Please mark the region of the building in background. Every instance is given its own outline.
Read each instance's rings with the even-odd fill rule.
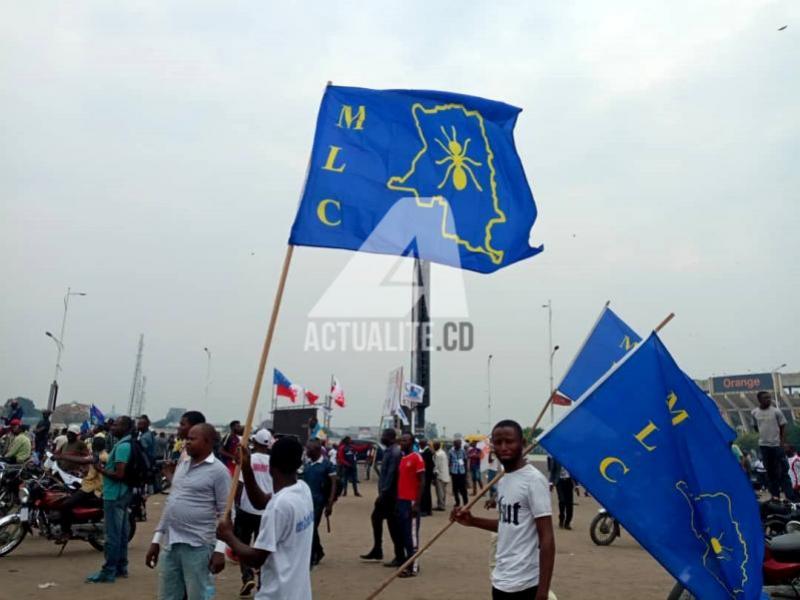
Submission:
[[[735,375],[717,376],[702,380],[696,380],[699,386],[712,397],[726,421],[739,432],[754,432],[751,411],[758,406],[757,395],[759,391],[769,391],[772,395],[777,407],[783,412],[789,422],[800,424],[800,372],[790,373],[752,373]]]

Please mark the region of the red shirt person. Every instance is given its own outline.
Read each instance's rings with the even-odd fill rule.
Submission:
[[[409,433],[404,433],[401,437],[401,449],[404,455],[399,464],[398,471],[398,487],[397,516],[402,535],[405,552],[404,560],[408,559],[417,551],[418,545],[420,521],[419,511],[425,471],[424,461],[420,454],[413,451],[413,436]],[[418,566],[415,562],[404,570],[400,577],[414,577],[418,571]]]

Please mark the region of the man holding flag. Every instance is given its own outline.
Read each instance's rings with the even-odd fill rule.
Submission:
[[[551,514],[551,502],[547,479],[535,468],[527,463],[523,455],[524,440],[521,426],[516,421],[504,420],[497,423],[492,430],[492,443],[496,454],[505,469],[505,476],[498,482],[497,501],[499,519],[493,519],[474,516],[465,508],[454,508],[450,517],[460,524],[497,533],[496,563],[492,573],[492,599],[544,600],[548,597],[555,557],[555,545]]]

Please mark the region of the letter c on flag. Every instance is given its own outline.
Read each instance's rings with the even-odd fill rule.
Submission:
[[[325,199],[318,203],[317,212],[318,219],[324,224],[332,227],[341,224],[341,218],[334,221],[328,220],[327,207],[330,203],[335,206],[339,214],[341,210],[341,205],[339,201],[332,199]]]
[[[630,470],[621,459],[616,457],[610,456],[605,458],[600,462],[599,469],[602,476],[608,481],[612,483],[617,483],[617,480],[607,475],[607,471],[612,464],[617,464],[621,466],[623,475],[627,474]]]

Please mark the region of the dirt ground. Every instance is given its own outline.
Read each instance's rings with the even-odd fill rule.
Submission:
[[[155,496],[148,501],[149,522],[141,523],[130,548],[130,578],[95,590],[83,582],[84,576],[98,569],[103,556],[84,543],[72,542],[61,557],[57,559],[58,547],[40,537],[27,538],[11,555],[0,559],[0,600],[86,597],[90,593],[107,600],[156,597],[156,573],[144,566],[144,556],[166,496]],[[665,599],[672,584],[672,578],[625,533],[609,547],[596,547],[588,535],[589,523],[598,508],[594,501],[581,496],[577,500],[572,531],[556,530],[557,553],[553,589],[560,600],[585,599]],[[312,573],[313,597],[326,600],[363,599],[392,572],[381,565],[361,562],[357,556],[369,550],[372,542],[369,516],[375,495],[374,480],[362,484],[363,498],[348,496],[338,501],[331,519],[332,533],[321,532],[326,557]],[[396,581],[379,597],[391,600],[489,598],[489,533],[455,525],[434,544],[421,561],[421,573],[417,578]],[[240,582],[238,567],[230,563],[218,577],[216,598],[237,599]],[[446,522],[445,512],[422,520],[421,537],[423,542],[433,536]],[[384,539],[385,551],[390,553],[388,531]],[[48,582],[56,583],[45,590],[37,587]]]

